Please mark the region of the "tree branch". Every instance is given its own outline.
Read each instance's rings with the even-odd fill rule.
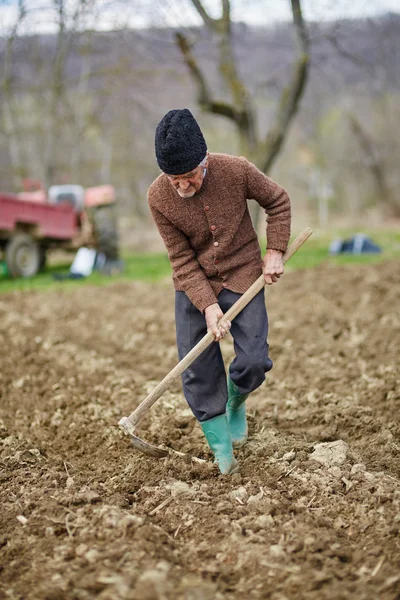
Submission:
[[[201,0],[192,0],[192,3],[197,11],[201,17],[204,23],[209,29],[214,30],[216,26],[217,21],[209,16],[207,12],[203,6],[201,2]]]
[[[177,32],[175,36],[177,44],[188,67],[196,83],[198,92],[198,102],[203,108],[211,103],[210,93],[204,76],[197,63],[191,50],[191,46],[186,36],[182,32]]]
[[[336,50],[338,54],[346,58],[358,66],[366,67],[370,74],[373,74],[374,71],[372,63],[363,57],[357,54],[351,52],[344,47],[335,35],[329,33],[326,37]]]
[[[225,27],[229,32],[230,28],[230,0],[222,0],[222,20],[225,25]]]
[[[193,55],[189,41],[183,33],[177,31],[176,36],[177,44],[197,86],[198,98],[199,105],[205,110],[209,112],[227,117],[234,121],[237,121],[238,116],[233,106],[231,106],[226,103],[213,100],[210,93],[206,80]]]
[[[309,42],[305,24],[303,19],[300,0],[291,0],[293,23],[295,27],[298,47],[300,55],[296,62],[291,82],[282,92],[279,104],[276,127],[267,135],[265,142],[266,155],[263,165],[263,171],[267,173],[278,155],[286,135],[288,128],[298,109],[300,100],[304,90],[308,74],[309,58]]]

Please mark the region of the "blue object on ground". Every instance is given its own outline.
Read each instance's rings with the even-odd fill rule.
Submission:
[[[382,252],[381,246],[379,246],[364,234],[360,233],[344,240],[339,239],[335,240],[330,244],[329,251],[330,255],[343,254],[353,254],[358,255],[367,253],[378,254]]]

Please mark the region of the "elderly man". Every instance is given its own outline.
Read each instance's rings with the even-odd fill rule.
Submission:
[[[290,200],[285,190],[261,172],[245,158],[209,153],[200,127],[188,109],[170,110],[157,125],[155,140],[156,158],[162,173],[148,189],[148,201],[152,215],[166,246],[173,271],[173,281],[176,292],[175,310],[178,353],[181,360],[210,329],[216,340],[184,373],[182,379],[185,398],[200,424],[222,474],[235,473],[239,468],[232,449],[245,443],[248,435],[245,400],[265,379],[265,373],[273,367],[268,354],[268,321],[263,291],[258,294],[232,322],[219,322],[222,316],[263,272],[267,285],[276,282],[283,273],[282,253],[286,250],[290,235]],[[260,248],[247,206],[247,199],[255,199],[264,209],[268,216],[266,255],[262,261]],[[234,340],[235,358],[230,365],[227,378],[218,341],[230,331]]]

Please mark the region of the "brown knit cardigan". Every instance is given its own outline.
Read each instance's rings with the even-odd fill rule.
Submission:
[[[184,291],[195,306],[203,313],[207,306],[217,302],[218,294],[225,288],[241,294],[262,274],[262,262],[260,248],[247,206],[247,199],[254,199],[264,208],[267,215],[267,248],[285,251],[289,240],[291,216],[289,196],[283,188],[266,176],[245,158],[211,153],[207,170],[201,189],[191,198],[181,198],[169,181],[166,175],[162,174],[153,182],[148,191],[148,199],[150,210],[167,249],[173,272],[173,281],[176,290]]]

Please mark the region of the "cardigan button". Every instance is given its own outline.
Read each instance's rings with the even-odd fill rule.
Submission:
[[[210,208],[208,205],[204,207],[205,211],[209,211],[210,209]]]
[[[216,247],[220,246],[219,245],[219,244],[216,240],[216,243],[215,241],[213,245]]]
[[[220,259],[215,259],[214,263],[216,264],[220,263]]]
[[[216,230],[216,226],[214,225],[212,225],[211,228],[212,231],[215,231]]]

